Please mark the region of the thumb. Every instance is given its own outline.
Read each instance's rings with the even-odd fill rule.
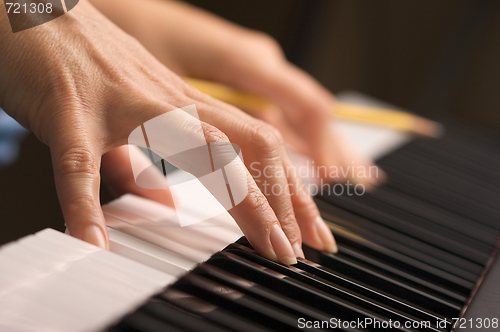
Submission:
[[[55,179],[56,188],[66,224],[71,235],[75,237],[105,249],[109,249],[109,242],[103,214],[101,209],[99,197],[100,179],[100,154],[93,144],[83,139],[78,139],[84,135],[78,136],[72,135],[64,135],[75,137],[69,140],[61,140],[55,146],[51,146],[51,150]]]

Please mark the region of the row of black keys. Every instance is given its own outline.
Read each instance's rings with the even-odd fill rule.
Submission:
[[[476,143],[452,132],[441,140],[418,140],[382,159],[378,162],[388,174],[389,179],[386,184],[362,196],[346,196],[324,195],[317,198],[318,205],[326,218],[338,225],[367,239],[400,257],[405,256],[404,263],[417,267],[411,272],[415,275],[427,275],[433,283],[447,289],[460,292],[467,297],[475,287],[495,253],[500,233],[500,204],[500,174],[495,172],[500,166],[500,149]]]
[[[500,178],[493,170],[500,165],[500,153],[492,146],[476,142],[452,132],[446,138],[436,141],[424,140],[416,141],[378,162],[389,175],[389,181],[374,192],[361,197],[326,195],[315,197],[325,219],[330,222],[339,247],[339,254],[330,255],[305,247],[306,257],[311,261],[301,260],[295,267],[286,267],[266,260],[252,252],[244,238],[212,258],[112,328],[121,331],[265,331],[314,330],[306,322],[322,322],[318,327],[331,330],[386,330],[388,326],[374,322],[399,322],[389,326],[408,331],[451,331],[453,319],[459,316],[492,255],[499,236],[500,227],[494,221],[500,214],[490,195],[496,198],[500,193],[493,184],[500,184]],[[362,322],[346,329],[345,322]]]
[[[307,248],[307,255],[321,256],[324,265],[301,259],[294,267],[286,267],[262,258],[247,246],[237,243],[229,246],[160,294],[150,300],[137,311],[125,318],[109,331],[267,331],[322,330],[307,327],[305,323],[323,322],[323,330],[385,330],[388,326],[381,323],[391,321],[403,331],[443,331],[451,329],[451,320],[445,321],[445,317],[456,317],[461,309],[460,305],[429,295],[410,286],[363,269],[355,272],[344,259]],[[342,328],[343,321],[363,323],[349,328]],[[342,262],[346,264],[341,274],[328,266],[336,268]],[[430,322],[429,326],[420,326],[422,321]],[[247,244],[243,237],[239,242]],[[394,293],[402,296],[397,298]]]

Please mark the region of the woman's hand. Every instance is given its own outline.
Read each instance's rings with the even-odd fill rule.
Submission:
[[[278,108],[255,115],[271,124],[280,131],[288,144],[294,147],[297,152],[308,155],[314,159],[316,166],[315,174],[319,180],[340,182],[351,180],[364,185],[368,189],[378,182],[377,176],[382,174],[370,174],[374,169],[370,161],[357,153],[340,133],[332,132],[330,127],[331,111],[335,104],[335,97],[310,76],[286,60],[278,43],[265,34],[249,30],[218,18],[213,15],[178,1],[139,0],[92,0],[96,7],[127,32],[134,36],[154,55],[163,63],[179,75],[210,80],[226,84],[247,92],[263,96],[275,102]],[[351,168],[356,168],[356,175],[360,177],[351,178]],[[362,166],[366,172],[358,172]],[[343,171],[347,178],[342,177]]]
[[[120,167],[130,167],[122,162],[126,156],[115,149],[127,143],[128,136],[136,127],[157,116],[184,106],[196,104],[203,131],[193,130],[193,118],[186,114],[176,129],[184,135],[181,139],[202,139],[208,142],[233,142],[241,147],[246,164],[258,165],[258,169],[270,173],[269,184],[284,188],[284,194],[263,193],[249,172],[245,170],[249,193],[239,205],[229,211],[256,250],[265,257],[288,264],[295,263],[295,255],[301,255],[302,235],[308,244],[321,250],[336,251],[333,235],[328,230],[310,196],[301,190],[300,180],[291,172],[284,173],[285,168],[293,168],[285,149],[282,135],[271,126],[246,114],[235,108],[197,92],[145,50],[141,45],[110,22],[85,1],[80,1],[79,5],[69,13],[47,24],[14,34],[10,31],[5,13],[0,13],[0,34],[3,46],[0,55],[0,106],[50,147],[55,175],[56,187],[67,227],[72,235],[104,248],[108,246],[106,227],[99,201],[100,171],[101,157],[111,151],[110,160],[122,160]],[[111,183],[120,182],[118,173]],[[127,184],[123,184],[120,190],[127,190]]]

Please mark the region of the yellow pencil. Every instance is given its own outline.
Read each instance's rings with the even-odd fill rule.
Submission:
[[[438,137],[442,134],[443,128],[441,124],[406,112],[390,109],[371,107],[339,102],[338,101],[332,109],[332,115],[338,118],[355,121],[368,123],[392,128],[423,136]],[[273,104],[268,100],[261,97],[245,93],[227,86],[220,84],[202,80],[190,78],[184,78],[187,82],[201,92],[220,100],[249,112],[257,112],[265,110],[268,106]]]

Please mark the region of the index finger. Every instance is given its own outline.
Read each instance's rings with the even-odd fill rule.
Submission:
[[[85,135],[76,134],[72,132],[62,136],[68,140],[60,140],[57,144],[51,145],[51,152],[54,170],[56,189],[66,224],[71,235],[105,249],[109,249],[109,243],[105,221],[101,208],[99,199],[100,179],[99,171],[101,155],[95,145],[84,139]]]

